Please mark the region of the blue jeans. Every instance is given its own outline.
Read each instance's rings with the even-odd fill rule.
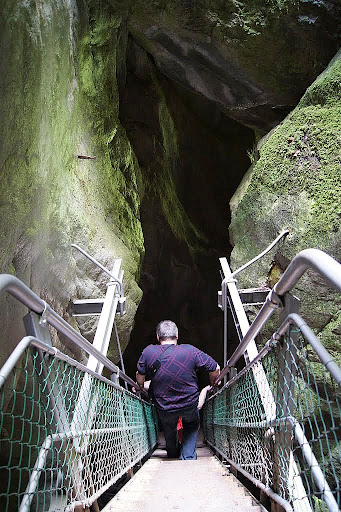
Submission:
[[[179,458],[183,460],[194,460],[197,458],[196,451],[196,445],[200,420],[197,406],[196,404],[177,411],[166,411],[158,408],[158,412],[165,438],[166,444],[167,456],[170,458]],[[181,446],[178,441],[177,428],[178,418],[182,416],[183,430],[183,441]]]

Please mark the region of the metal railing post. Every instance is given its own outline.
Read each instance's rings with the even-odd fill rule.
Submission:
[[[276,429],[275,433],[274,454],[274,468],[273,487],[275,491],[289,501],[294,497],[302,500],[306,500],[306,506],[310,508],[309,502],[305,496],[297,496],[297,489],[294,488],[297,479],[293,479],[289,482],[289,475],[298,474],[298,469],[295,461],[292,455],[292,430],[287,423],[283,429]],[[293,416],[295,404],[294,401],[294,391],[297,362],[297,350],[296,346],[297,334],[293,334],[293,338],[290,340],[290,328],[287,333],[288,343],[283,335],[280,342],[279,363],[277,385],[277,394],[278,400],[276,416],[281,418],[286,417]],[[280,321],[291,313],[297,313],[299,310],[299,300],[287,293],[282,299],[284,306],[280,314]],[[292,488],[294,496],[289,496]],[[283,483],[289,483],[287,487]]]
[[[106,357],[108,350],[113,328],[119,297],[117,289],[120,284],[120,293],[123,292],[122,281],[123,272],[120,269],[122,259],[117,259],[110,274],[111,279],[107,285],[107,290],[93,343],[94,348]],[[94,389],[93,384],[93,378],[90,374],[86,374],[83,379],[79,395],[71,424],[71,430],[90,430],[95,417],[98,398],[97,393]],[[78,455],[73,458],[72,465],[74,469],[71,474],[81,475],[85,472],[91,474],[89,467],[84,464],[81,454],[86,452],[89,438],[85,438],[80,441],[76,438],[73,442],[73,449]],[[90,355],[86,367],[100,375],[102,374],[103,366],[94,355]],[[85,493],[82,488],[82,478],[80,477],[77,482],[76,495],[81,496]]]
[[[86,251],[75,244],[71,244],[71,247],[76,248],[80,252],[93,263],[97,266],[110,277],[115,282],[119,285],[119,294],[120,300],[119,298],[120,313],[122,317],[125,314],[126,302],[124,295],[122,277],[114,274],[116,273],[111,272],[94,258],[86,252]]]

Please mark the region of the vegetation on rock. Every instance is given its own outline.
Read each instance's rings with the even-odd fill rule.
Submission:
[[[76,242],[105,264],[111,267],[115,257],[122,257],[129,312],[120,329],[123,346],[127,343],[141,293],[137,285],[141,258],[144,252],[143,236],[139,218],[139,206],[143,190],[138,163],[118,118],[118,78],[124,81],[125,45],[127,34],[125,23],[127,11],[121,3],[120,9],[90,1],[80,7],[76,1],[44,2],[44,8],[37,10],[34,2],[13,2],[5,0],[0,7],[1,31],[0,39],[3,67],[0,79],[2,93],[0,166],[1,172],[0,199],[0,266],[2,272],[11,272],[20,278],[68,319],[67,307],[72,298],[102,295],[105,289],[97,271],[77,256],[77,266],[70,244]],[[16,341],[24,334],[16,319],[21,310],[13,301],[1,296],[2,311],[5,318],[2,337]],[[97,160],[79,160],[76,155],[95,155]],[[93,336],[93,327],[84,334]],[[4,350],[0,357],[2,362],[7,355]]]
[[[192,253],[204,246],[207,253],[229,247],[227,238],[220,244],[221,225],[228,223],[226,199],[239,180],[239,168],[244,170],[251,125],[263,132],[278,123],[331,56],[340,36],[335,29],[341,10],[332,0],[321,2],[295,0],[209,1],[139,2],[111,0],[99,3],[93,0],[80,4],[75,0],[43,3],[38,10],[35,2],[4,0],[1,5],[1,52],[4,58],[0,82],[1,89],[0,208],[0,271],[16,274],[69,319],[67,308],[71,298],[100,295],[97,272],[71,252],[70,243],[77,242],[108,266],[115,257],[122,257],[130,312],[121,326],[123,345],[127,343],[141,294],[137,283],[145,250],[139,210],[144,197],[155,199],[176,241]],[[261,144],[252,169],[246,176],[234,200],[231,238],[236,244],[232,261],[242,263],[264,246],[283,227],[290,227],[292,236],[272,267],[271,279],[275,279],[298,249],[313,244],[338,256],[339,242],[340,155],[338,148],[340,136],[340,67],[339,60],[307,90],[298,107]],[[156,70],[141,78],[142,90],[151,96],[136,101],[131,108],[136,111],[138,101],[153,109],[151,137],[141,137],[140,143],[154,141],[143,150],[147,160],[138,162],[133,131],[122,125],[122,99],[127,89],[127,59],[129,30],[153,57]],[[11,303],[4,303],[6,323],[3,336],[19,337]],[[327,332],[334,333],[336,319],[320,303],[319,311]],[[187,146],[213,143],[215,147],[191,156]],[[203,169],[219,182],[208,191]],[[95,155],[97,160],[80,160],[77,155]],[[272,263],[268,258],[264,267],[264,281]],[[89,323],[83,330],[91,337],[94,325]],[[195,198],[190,197],[194,190],[186,190],[187,182],[196,187]],[[161,76],[160,71],[183,88]],[[196,132],[196,121],[203,126]],[[244,142],[240,150],[239,136]]]
[[[148,3],[137,1],[132,4],[129,20],[129,27],[136,41],[152,54],[158,68],[167,76],[186,88],[194,91],[218,105],[223,112],[242,123],[265,133],[275,126],[295,106],[307,87],[325,67],[339,47],[340,35],[337,20],[341,20],[341,8],[332,0],[321,2],[298,0],[262,0],[242,1],[238,0],[190,2],[183,0],[168,2],[154,0]]]
[[[340,52],[327,69],[309,88],[293,112],[258,145],[259,157],[232,200],[232,218],[230,232],[234,245],[232,260],[234,268],[245,262],[259,252],[284,228],[290,228],[291,235],[274,253],[240,276],[241,284],[245,286],[266,281],[275,263],[284,270],[289,261],[302,249],[313,247],[323,250],[338,259],[340,255],[341,177],[340,127],[341,123],[341,92],[339,85],[341,78],[341,55]],[[338,316],[339,300],[331,291],[323,291],[322,284],[315,279],[315,289],[309,288],[309,278],[304,278],[298,285],[296,291],[303,303],[304,313],[318,331],[326,346],[336,358],[340,359],[338,348],[337,333],[340,328]]]

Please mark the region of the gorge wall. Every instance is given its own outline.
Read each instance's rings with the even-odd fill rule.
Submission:
[[[103,274],[82,256],[71,249],[71,243],[77,243],[104,264],[111,268],[115,257],[122,257],[125,273],[125,289],[128,299],[128,314],[119,325],[123,344],[128,342],[137,306],[142,294],[137,284],[144,247],[142,230],[139,215],[140,199],[143,194],[143,183],[138,162],[119,120],[118,83],[125,80],[125,52],[127,37],[124,12],[116,12],[110,5],[63,0],[55,1],[1,2],[1,138],[0,162],[1,174],[0,235],[1,245],[0,272],[10,272],[20,278],[64,317],[70,321],[69,307],[71,299],[104,296],[105,290]],[[23,334],[20,319],[26,310],[9,297],[2,295],[0,299],[3,321],[1,362]],[[93,336],[93,321],[79,326],[85,335]],[[96,160],[80,160],[77,155],[96,156]]]
[[[240,275],[240,285],[246,287],[254,283],[274,285],[298,251],[311,247],[320,248],[338,260],[341,256],[341,234],[340,230],[341,206],[341,154],[340,150],[341,134],[340,124],[341,120],[341,50],[328,67],[307,90],[297,106],[285,120],[260,142],[254,156],[255,160],[230,202],[232,217],[230,228],[230,238],[234,247],[231,256],[231,264],[235,267],[242,261],[247,261],[250,253],[257,254],[285,225],[290,231],[289,237],[277,249]],[[332,289],[328,289],[320,277],[309,271],[298,283],[293,292],[302,302],[301,313],[311,326],[315,328],[321,340],[336,360],[341,364],[339,345],[341,326],[340,296]]]
[[[49,0],[3,1],[0,8],[1,42],[0,215],[0,271],[15,274],[91,340],[94,333],[94,320],[77,322],[69,316],[72,299],[104,296],[106,279],[92,264],[71,250],[71,243],[77,243],[110,269],[116,256],[123,258],[124,280],[128,314],[117,322],[122,344],[126,348],[127,367],[132,375],[139,351],[154,338],[155,324],[167,316],[178,322],[182,339],[195,344],[221,360],[221,317],[216,305],[216,293],[220,283],[218,257],[232,253],[233,268],[245,262],[266,246],[282,228],[289,227],[293,234],[272,261],[270,256],[254,274],[246,273],[242,284],[261,282],[282,271],[298,250],[310,246],[320,247],[339,257],[340,155],[336,146],[340,136],[340,59],[305,92],[337,52],[340,42],[341,8],[337,1],[274,1],[233,2],[178,0],[174,2],[104,1]],[[18,319],[26,311],[7,295],[0,298],[3,319],[1,364],[24,333]],[[336,298],[329,294],[316,310],[323,320],[316,327],[337,336]],[[56,345],[72,353],[66,342],[54,336]],[[278,127],[255,148],[257,141],[280,123]],[[110,355],[115,362],[118,355],[113,342]],[[96,156],[96,160],[80,160],[77,155]],[[296,105],[303,95],[298,107],[284,120]],[[250,158],[255,161],[249,171]]]

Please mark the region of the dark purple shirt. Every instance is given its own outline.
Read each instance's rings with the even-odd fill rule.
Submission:
[[[157,405],[164,410],[177,410],[198,403],[199,391],[197,379],[196,370],[201,369],[211,372],[216,370],[217,362],[210,356],[193,346],[188,344],[176,345],[169,349],[162,360],[161,365],[152,379],[153,392]],[[169,343],[162,345],[149,345],[143,351],[137,365],[138,372],[143,375],[146,375],[146,381],[151,377],[148,374],[152,365],[164,352],[169,347]]]

